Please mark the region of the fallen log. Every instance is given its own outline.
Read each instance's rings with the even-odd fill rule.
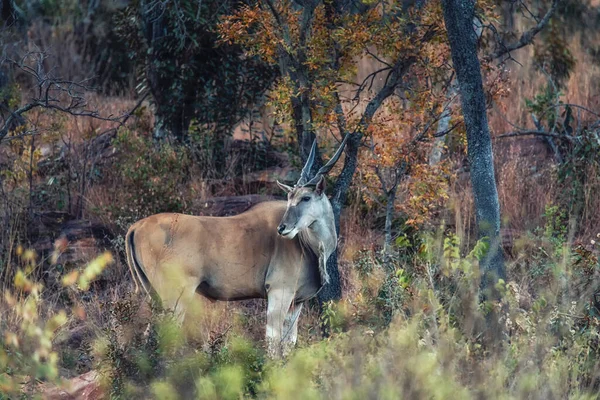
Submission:
[[[257,204],[266,201],[283,199],[283,197],[270,196],[266,195],[247,195],[245,196],[227,196],[204,199],[200,199],[194,202],[191,208],[192,214],[203,216],[229,216],[239,214],[247,210]]]

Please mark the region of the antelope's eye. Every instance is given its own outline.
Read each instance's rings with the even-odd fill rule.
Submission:
[[[311,198],[307,196],[304,197],[303,196],[301,200],[304,202],[306,202],[310,200]]]

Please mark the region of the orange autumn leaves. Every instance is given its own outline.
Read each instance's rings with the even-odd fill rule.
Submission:
[[[264,61],[281,69],[282,75],[269,93],[269,105],[276,120],[288,126],[301,121],[292,121],[292,100],[303,94],[309,95],[312,119],[309,126],[321,137],[340,136],[337,112],[342,111],[347,131],[353,132],[357,128],[365,105],[377,95],[377,85],[361,84],[357,77],[357,61],[367,58],[384,70],[376,78],[384,83],[391,67],[399,60],[410,58],[414,60],[400,85],[374,116],[365,134],[367,146],[361,148],[359,156],[359,179],[354,179],[367,203],[374,204],[382,199],[382,176],[387,188],[391,186],[396,171],[400,165],[408,165],[408,176],[402,183],[401,207],[410,217],[409,221],[416,226],[426,221],[447,198],[447,188],[451,176],[447,165],[428,166],[428,155],[440,114],[449,101],[449,89],[453,74],[440,0],[425,2],[422,7],[406,8],[402,1],[363,1],[361,11],[336,13],[334,3],[326,1],[309,10],[290,0],[274,1],[259,0],[255,5],[244,5],[232,14],[223,18],[217,29],[223,42],[240,45],[249,57],[259,57]],[[478,15],[483,19],[495,20],[493,0],[478,1]],[[460,123],[461,117],[455,100],[450,106],[452,125]],[[293,77],[300,72],[305,79],[303,84]],[[486,71],[494,70],[487,64]],[[460,127],[454,133],[462,134]]]

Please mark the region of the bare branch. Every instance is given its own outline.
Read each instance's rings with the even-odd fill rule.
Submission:
[[[365,129],[370,123],[373,117],[385,99],[389,97],[416,60],[415,56],[411,56],[407,58],[400,58],[395,64],[393,69],[388,73],[384,87],[369,101],[359,122],[357,130],[353,133],[357,133],[360,130]]]
[[[528,14],[529,17],[533,18],[538,24],[540,20],[539,16],[536,15],[530,10],[525,1],[521,0],[519,0],[519,4],[521,9],[521,13],[525,18],[529,18],[524,14]]]
[[[265,0],[265,4],[266,3],[277,24],[281,30],[283,35],[283,38],[287,46],[292,47],[290,32],[288,27],[287,22],[283,21],[280,14],[271,0]]]
[[[424,129],[413,138],[412,142],[413,144],[424,139],[427,133],[432,126],[449,113],[450,106],[451,106],[453,101],[458,97],[455,95],[449,99],[439,114],[434,116],[434,118],[427,123]],[[440,132],[438,132],[432,135],[434,137],[439,137],[443,136],[448,133],[456,127],[460,123],[456,123],[451,129]],[[429,111],[432,115],[433,109]]]
[[[353,98],[354,101],[358,101],[360,97],[360,95],[366,87],[367,86],[367,82],[370,80],[369,86],[367,90],[371,91],[376,76],[382,72],[391,70],[393,68],[391,67],[384,67],[382,68],[377,70],[367,75],[360,85],[359,83],[357,90],[356,88],[355,94]]]
[[[94,90],[87,86],[88,80],[72,81],[54,77],[51,72],[46,72],[44,68],[44,62],[48,57],[47,53],[40,51],[26,53],[19,61],[6,58],[0,61],[8,63],[30,76],[35,82],[37,96],[28,103],[15,110],[9,110],[9,114],[0,127],[0,143],[5,139],[13,125],[17,121],[22,121],[24,115],[35,108],[41,108],[53,110],[78,117],[87,117],[99,120],[118,123],[122,125],[130,116],[131,112],[118,116],[109,115],[104,117],[98,111],[88,109],[88,104],[85,98],[85,92]]]
[[[437,132],[432,136],[435,138],[441,137],[446,135],[450,133],[459,126],[462,125],[463,121],[459,121],[461,122],[457,122],[447,129],[443,131],[439,132]]]
[[[336,115],[336,120],[339,132],[342,136],[342,138],[346,136],[347,130],[347,123],[346,118],[344,114],[341,101],[337,90],[334,91],[334,97],[336,101],[336,105],[334,110]]]
[[[390,68],[394,67],[393,66],[393,65],[383,60],[367,48],[366,51],[366,53],[380,63],[385,65]]]
[[[334,211],[338,215],[341,208],[341,202],[345,196],[345,192],[349,186],[357,166],[358,150],[363,136],[374,116],[382,104],[394,91],[416,60],[413,56],[405,58],[399,58],[395,63],[393,69],[390,70],[385,84],[373,98],[368,103],[365,110],[362,115],[357,126],[350,135],[346,148],[346,156],[342,170],[335,184],[332,199],[332,204]]]
[[[38,130],[29,130],[24,132],[23,132],[18,135],[9,137],[4,139],[3,143],[12,141],[17,140],[23,139],[26,137],[34,136],[38,135],[42,133],[42,131]]]
[[[542,19],[532,28],[522,34],[518,41],[507,45],[500,40],[498,44],[500,48],[489,56],[485,57],[485,61],[490,61],[501,57],[515,50],[519,49],[532,43],[534,38],[549,22],[557,8],[559,0],[553,0],[551,6]]]
[[[555,108],[562,107],[570,107],[579,109],[587,112],[599,118],[600,118],[600,113],[595,112],[592,110],[583,106],[577,104],[569,103],[560,103],[553,105],[548,108],[557,107]]]
[[[525,130],[521,131],[516,131],[500,135],[494,137],[494,139],[503,138],[523,136],[538,136],[549,137],[571,141],[575,141],[577,139],[574,137],[569,135],[553,133],[540,130]]]

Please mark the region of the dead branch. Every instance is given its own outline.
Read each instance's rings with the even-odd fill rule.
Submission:
[[[567,140],[571,142],[576,140],[576,138],[570,135],[548,132],[540,130],[524,130],[520,131],[516,131],[500,135],[494,137],[494,139],[513,137],[524,136],[537,136],[548,137]]]
[[[400,57],[394,65],[394,66],[386,77],[386,80],[384,85],[376,95],[369,101],[354,133],[355,134],[360,132],[361,136],[363,132],[370,123],[373,117],[380,106],[392,93],[411,67],[416,61],[416,59],[413,55],[405,58]]]
[[[433,138],[438,138],[446,135],[450,133],[459,126],[463,124],[463,121],[459,121],[461,122],[457,122],[447,129],[443,131],[439,132],[437,132],[431,136],[435,137]]]
[[[119,116],[110,115],[106,116],[101,115],[97,110],[88,109],[88,103],[85,97],[85,92],[94,91],[91,87],[87,86],[87,80],[77,81],[72,81],[53,76],[52,71],[45,72],[44,62],[48,57],[47,53],[43,51],[27,52],[19,61],[7,58],[0,60],[0,64],[7,63],[31,77],[35,85],[35,96],[31,101],[16,110],[12,110],[0,128],[0,144],[9,133],[13,122],[23,119],[25,114],[36,108],[48,109],[78,117],[86,117],[109,122],[123,123],[132,113],[126,113]]]
[[[19,134],[20,135],[12,136],[5,138],[3,142],[10,142],[10,141],[23,139],[27,137],[36,136],[42,133],[44,131],[35,129],[36,130],[28,130]]]
[[[498,40],[498,49],[493,53],[484,58],[485,61],[491,61],[508,54],[509,56],[512,51],[519,49],[532,43],[534,38],[550,21],[557,8],[559,0],[553,0],[551,6],[546,13],[543,18],[539,20],[535,26],[522,34],[516,42],[509,44],[505,44],[502,40]],[[497,39],[498,35],[496,35]]]
[[[389,63],[383,60],[374,53],[367,48],[366,51],[366,53],[380,63],[385,65],[390,68],[394,67]]]

